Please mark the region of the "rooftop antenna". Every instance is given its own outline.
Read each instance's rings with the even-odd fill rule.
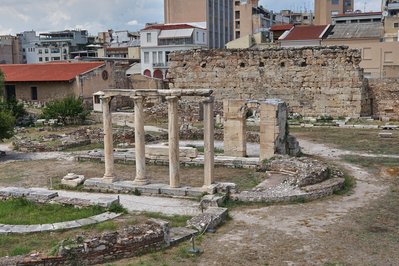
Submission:
[[[363,12],[365,13],[366,11],[367,3],[368,2],[364,1],[364,8]]]

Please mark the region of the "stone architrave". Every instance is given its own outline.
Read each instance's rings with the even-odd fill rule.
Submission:
[[[138,185],[144,185],[149,183],[149,181],[146,177],[146,173],[145,150],[145,141],[144,118],[144,113],[143,109],[144,101],[144,96],[134,96],[132,98],[134,102],[135,126],[135,146],[136,168],[136,176],[133,182]]]
[[[103,178],[105,182],[113,183],[116,179],[114,172],[114,160],[113,147],[112,124],[112,118],[110,108],[112,97],[103,97],[102,100],[103,117],[104,137],[104,153],[105,169],[105,173]]]
[[[247,155],[246,148],[246,120],[247,106],[245,100],[224,100],[223,104],[224,108],[224,155],[228,156],[239,157],[244,157]]]
[[[168,122],[169,145],[169,165],[170,183],[170,187],[175,188],[180,187],[180,176],[179,169],[180,171],[179,158],[179,137],[178,114],[178,97],[174,96],[167,96],[166,99],[168,102],[168,116],[169,124]]]
[[[209,97],[203,101],[204,111],[204,187],[208,187],[214,183],[214,125],[214,97]]]

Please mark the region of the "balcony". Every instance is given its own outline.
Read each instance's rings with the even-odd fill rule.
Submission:
[[[169,63],[154,63],[152,64],[153,68],[167,68],[169,67]]]
[[[390,10],[395,10],[399,9],[399,3],[388,3],[387,9]]]

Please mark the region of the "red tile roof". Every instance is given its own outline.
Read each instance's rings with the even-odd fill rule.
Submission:
[[[327,28],[329,26],[323,25],[298,25],[293,28],[290,32],[283,40],[317,40],[321,39],[320,36]]]
[[[274,24],[276,25],[272,25],[272,28],[271,26],[270,31],[284,31],[289,30],[295,25],[291,24]]]
[[[6,82],[34,82],[57,81],[69,81],[75,79],[77,75],[90,71],[105,64],[102,62],[93,62],[71,63],[67,63],[63,62],[61,63],[54,63],[32,64],[20,64],[0,65],[0,70],[4,73]]]
[[[169,30],[186,29],[195,28],[197,27],[187,24],[159,24],[155,25],[151,25],[143,29],[144,30],[155,30],[153,29],[162,30]]]

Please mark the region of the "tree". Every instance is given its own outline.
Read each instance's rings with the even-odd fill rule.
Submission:
[[[73,124],[79,123],[83,121],[88,117],[89,111],[85,110],[82,99],[73,96],[69,96],[61,100],[57,100],[49,102],[43,110],[41,117],[47,119],[58,119],[65,124],[75,123]]]
[[[2,71],[0,69],[0,100],[2,99],[4,91],[3,92],[4,88],[4,75]]]
[[[11,112],[7,111],[0,111],[0,141],[2,141],[4,139],[9,138],[13,136],[13,131],[15,123],[15,119]]]

